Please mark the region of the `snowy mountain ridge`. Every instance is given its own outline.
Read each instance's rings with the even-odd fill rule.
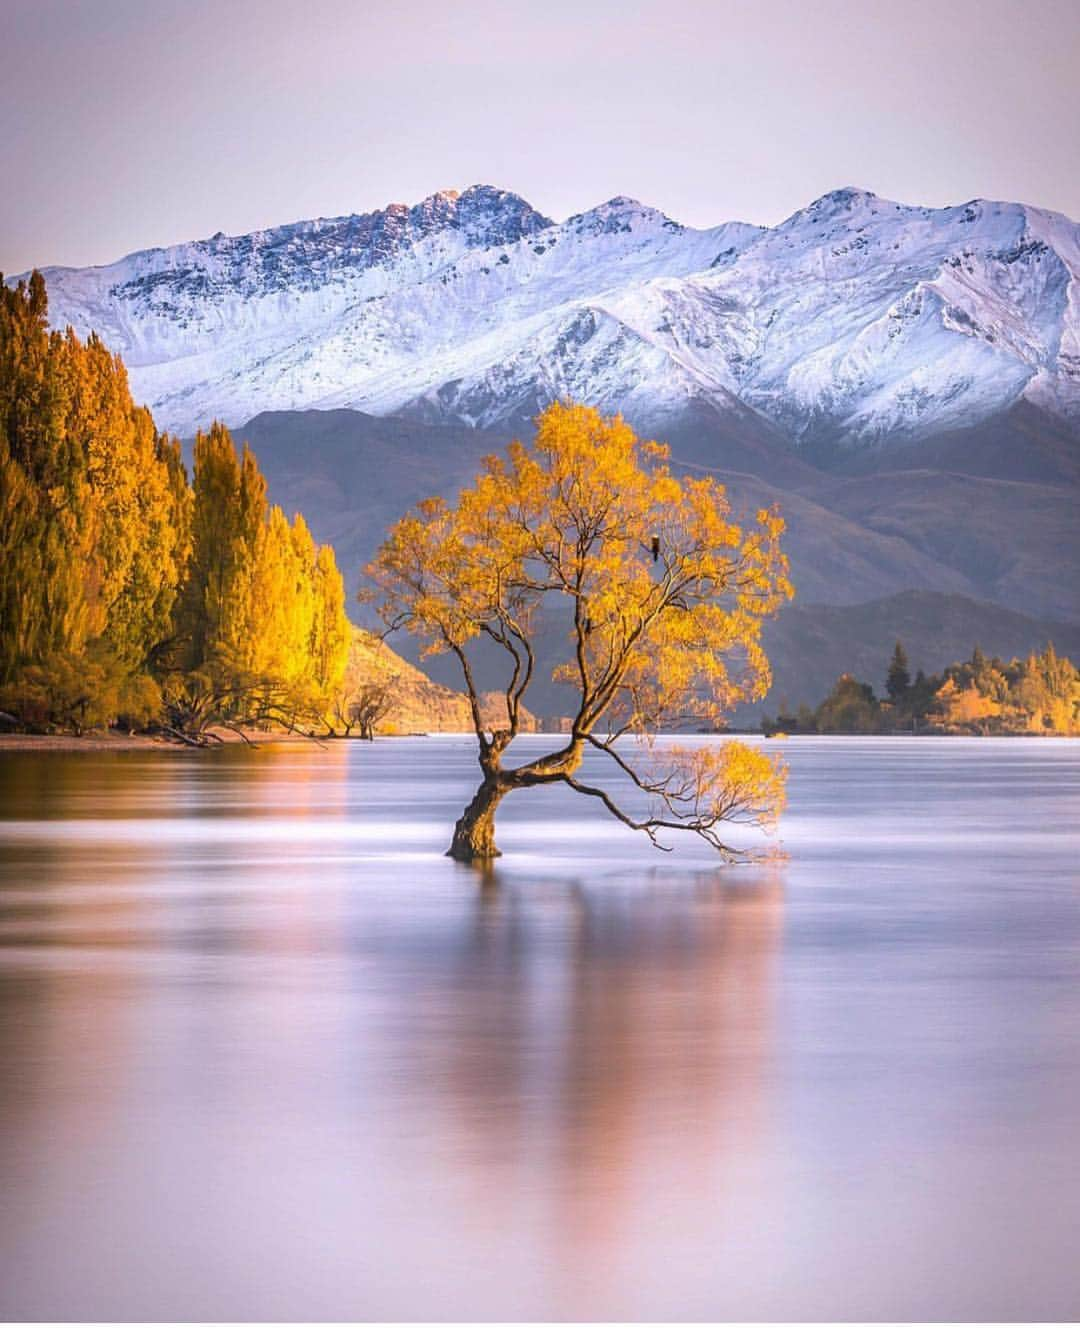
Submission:
[[[625,196],[556,224],[512,193],[477,185],[463,192],[441,191],[418,204],[140,252],[98,269],[45,269],[53,324],[97,331],[127,362],[135,395],[149,403],[160,425],[184,434],[216,417],[236,425],[266,410],[343,407],[479,426],[518,424],[555,397],[570,396],[625,415],[641,430],[660,431],[691,413],[760,417],[808,450],[865,449],[973,425],[1025,399],[1080,429],[1080,227],[1063,216],[1029,206],[980,200],[942,210],[905,206],[850,187],[828,193],[772,229],[737,223],[692,230]]]

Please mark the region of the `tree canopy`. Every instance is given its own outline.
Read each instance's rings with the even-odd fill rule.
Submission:
[[[888,700],[878,700],[871,685],[843,673],[827,697],[813,710],[804,705],[793,716],[782,702],[778,716],[761,720],[765,733],[867,733],[902,732],[1077,735],[1080,731],[1080,671],[1051,644],[1020,659],[990,658],[976,645],[969,659],[952,663],[941,673],[928,676],[920,669],[911,681],[905,657],[898,672],[899,642],[888,670],[886,685]]]
[[[267,504],[265,482],[249,450],[238,458],[228,431],[217,424],[196,439],[194,482],[189,484],[179,441],[157,431],[149,412],[133,403],[123,365],[94,334],[83,344],[72,331],[49,331],[45,283],[38,273],[12,289],[0,283],[0,704],[27,726],[81,728],[122,720],[134,725],[165,721],[189,737],[211,720],[238,723],[262,716],[285,722],[332,694],[341,681],[349,645],[343,585],[331,548],[317,548],[301,516],[290,522]]]
[[[906,652],[902,643],[897,640],[888,669],[886,680],[886,690],[891,700],[896,701],[902,699],[911,687],[911,679],[907,656]]]

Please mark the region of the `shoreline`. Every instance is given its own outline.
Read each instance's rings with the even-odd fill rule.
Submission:
[[[97,733],[82,735],[0,733],[0,752],[58,751],[79,752],[132,751],[149,751],[188,754],[211,749],[193,748],[160,735],[116,733]],[[311,739],[291,734],[260,734],[250,739],[255,747],[282,743],[326,746],[335,742],[357,741],[361,739]],[[224,745],[245,745],[245,739],[237,735],[225,734],[218,739]]]
[[[183,750],[187,749],[163,739],[146,735],[135,735],[119,734],[104,736],[97,734],[81,736],[58,734],[28,734],[6,733],[0,735],[0,751],[86,751]]]
[[[83,752],[87,753],[149,751],[182,755],[200,751],[158,735],[117,733],[83,735],[0,733],[0,752]],[[916,741],[934,741],[948,738],[974,740],[1008,740],[1037,738],[1064,740],[1075,739],[1076,735],[1054,734],[1005,733],[985,735],[961,733],[891,734],[782,734],[765,735],[747,730],[738,734],[782,743],[804,739],[899,738]],[[359,737],[308,738],[294,734],[258,734],[250,740],[255,748],[281,744],[314,746],[325,748],[338,744],[365,742]],[[406,738],[429,737],[471,737],[471,734],[432,732],[378,735],[374,741],[383,742]],[[245,745],[245,738],[226,733],[219,741],[224,745]],[[698,734],[664,736],[702,736]],[[539,736],[522,733],[522,737]]]

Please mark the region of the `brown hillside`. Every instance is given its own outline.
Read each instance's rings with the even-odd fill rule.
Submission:
[[[377,637],[366,631],[354,627],[345,682],[347,692],[355,691],[359,686],[373,682],[388,683],[392,703],[389,711],[375,731],[385,734],[444,732],[472,732],[472,719],[466,695],[434,682],[418,668],[408,662]],[[505,702],[498,692],[486,692],[483,698],[483,717],[486,725],[498,727],[506,724]],[[536,731],[538,721],[524,708],[521,731]]]

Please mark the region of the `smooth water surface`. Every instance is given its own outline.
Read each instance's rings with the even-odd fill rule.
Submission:
[[[0,1318],[139,1319],[671,1318],[1080,1318],[1080,743],[1053,740],[793,739],[783,744],[791,769],[785,863],[725,871],[694,843],[668,857],[564,789],[513,796],[500,814],[501,863],[486,877],[440,856],[477,773],[469,740],[444,738],[181,754],[0,754]]]

